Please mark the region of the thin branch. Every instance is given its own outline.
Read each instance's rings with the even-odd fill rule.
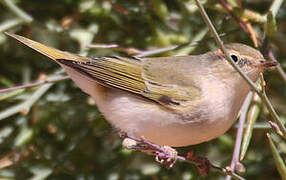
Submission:
[[[259,13],[255,11],[248,9],[244,8],[242,9],[240,4],[237,6],[240,8],[235,8],[235,10],[232,8],[234,14],[242,19],[247,19],[250,21],[258,23],[263,24],[266,22],[266,16]],[[212,9],[221,13],[227,13],[226,9],[220,4],[215,1],[201,1],[202,4],[207,8]],[[196,10],[197,12],[198,7],[193,4],[192,1],[186,1],[185,6],[187,11],[191,13],[192,15]]]
[[[33,18],[28,14],[22,10],[10,0],[3,0],[2,3],[8,7],[14,14],[20,18],[25,22],[27,23],[31,23],[33,20]]]
[[[44,84],[57,82],[60,81],[68,79],[70,79],[70,77],[68,76],[60,76],[58,77],[49,79],[40,81],[27,84],[11,87],[10,88],[0,89],[0,93],[2,93],[15,90],[20,89],[29,88],[42,85]]]
[[[188,46],[193,46],[198,44],[200,42],[191,42],[183,44],[169,46],[164,48],[161,48],[149,50],[146,51],[132,48],[124,48],[119,46],[121,45],[115,44],[91,44],[86,47],[89,48],[96,48],[101,49],[105,48],[109,49],[113,49],[117,50],[122,51],[128,54],[136,54],[138,55],[134,55],[139,58],[141,57],[145,57],[149,56],[166,52],[179,49]]]
[[[278,115],[274,109],[270,101],[264,92],[261,91],[255,84],[255,83],[250,80],[248,76],[244,74],[238,66],[232,60],[229,54],[224,46],[222,41],[219,36],[205,11],[199,0],[195,0],[200,10],[200,12],[205,22],[208,26],[218,45],[225,55],[226,59],[241,76],[250,86],[261,98],[263,102],[264,102],[272,117],[278,125],[282,132],[283,132],[283,136],[286,140],[286,130],[283,123],[280,119]]]
[[[272,11],[273,15],[274,18],[277,14],[284,0],[274,0],[270,7],[269,11]]]
[[[229,6],[225,1],[226,0],[220,0],[221,5],[225,8],[228,13],[239,25],[243,30],[244,31],[248,33],[249,33],[249,32],[244,22],[240,19],[234,14]]]
[[[92,44],[85,46],[88,48],[108,49],[113,49],[117,50],[122,51],[128,54],[138,53],[138,54],[134,56],[139,58],[141,57],[145,57],[154,55],[167,52],[170,51],[181,50],[179,49],[185,48],[190,46],[194,46],[213,39],[213,37],[203,38],[202,40],[198,40],[202,38],[199,37],[203,37],[205,33],[204,34],[204,29],[199,33],[198,33],[194,39],[198,39],[183,44],[173,45],[167,47],[149,50],[142,50],[126,47],[128,48],[121,47],[117,44]],[[226,33],[222,33],[218,35],[221,37],[222,37],[226,36],[230,34],[238,31],[238,29],[233,29]]]
[[[271,129],[271,128],[268,123],[263,122],[259,123],[260,122],[256,122],[253,127],[253,129],[259,129],[264,130]],[[239,128],[239,124],[238,123],[234,125],[233,128]],[[243,127],[244,129],[248,127],[248,125],[244,124]]]
[[[286,84],[286,74],[283,70],[280,64],[279,63],[276,67],[277,70],[284,81]],[[277,63],[277,61],[273,54],[272,50],[270,50],[269,52],[268,50],[268,54],[269,58],[273,61],[276,61]]]
[[[228,13],[238,24],[244,32],[249,35],[252,40],[254,44],[255,47],[258,47],[262,45],[262,40],[258,37],[256,32],[253,29],[250,23],[247,18],[240,19],[238,16],[236,16],[232,10],[232,9],[227,3],[225,0],[220,0],[221,5],[225,8]]]
[[[238,8],[234,9],[236,10],[232,9],[234,14],[242,19],[248,19],[250,21],[258,23],[263,24],[267,21],[266,16],[259,13],[255,11],[248,9],[244,8],[242,9]],[[226,9],[219,4],[218,3],[216,4],[210,3],[206,3],[206,7],[223,13],[227,13]],[[211,2],[210,0],[209,2]],[[213,2],[215,2],[214,0]]]
[[[124,48],[126,47],[120,47],[120,45],[116,44],[90,44],[85,47],[89,48],[104,49],[115,49],[115,50],[123,52],[129,55],[138,54],[142,52],[141,50],[134,48],[128,47]]]
[[[180,160],[197,166],[202,166],[207,165],[211,169],[227,175],[229,175],[233,178],[239,180],[243,180],[245,179],[234,172],[230,169],[226,168],[222,168],[214,165],[209,162],[207,159],[199,157],[194,159],[190,158],[187,157],[189,156],[185,156],[177,154],[176,155],[175,157],[171,154],[165,151],[164,146],[162,146],[158,145],[151,142],[142,137],[143,138],[139,138],[132,136],[130,136],[125,133],[119,133],[120,137],[124,138],[124,140],[126,139],[130,139],[136,142],[134,143],[136,144],[130,143],[133,145],[129,146],[129,145],[125,146],[123,145],[125,148],[133,150],[139,150],[148,154],[150,154],[150,152],[155,152],[152,154],[156,156],[156,159],[159,155],[160,156],[159,158],[167,160],[159,162],[168,166],[167,167],[171,168],[177,160]],[[208,161],[206,164],[201,164],[207,161],[204,160]],[[131,147],[136,147],[134,148]]]
[[[205,11],[205,10],[199,1],[200,0],[195,0],[200,10],[202,16],[205,22],[209,28],[211,32],[214,37],[217,44],[223,52],[224,53],[227,60],[233,67],[242,77],[242,78],[246,80],[246,81],[255,91],[259,93],[261,91],[256,87],[255,83],[252,82],[249,77],[242,72],[242,71],[232,60],[229,54],[224,46],[222,41],[219,36]]]
[[[19,152],[19,149],[14,149],[13,151],[7,154],[3,157],[1,157],[0,162],[0,169],[3,169],[12,165],[18,162],[24,158],[23,153]],[[27,156],[29,153],[28,151]],[[26,155],[25,157],[27,157]]]
[[[6,31],[11,28],[21,24],[25,22],[21,19],[19,18],[12,18],[14,19],[10,19],[5,21],[0,24],[0,32],[2,32]]]
[[[247,96],[241,109],[241,114],[239,120],[239,127],[237,131],[236,137],[234,150],[230,167],[232,171],[235,171],[235,166],[236,164],[239,160],[239,155],[241,146],[243,131],[245,122],[247,115],[248,109],[250,105],[252,100],[253,93],[251,90]],[[231,178],[231,176],[227,176],[226,179],[226,180],[230,180]]]
[[[194,46],[199,44],[203,42],[206,42],[214,38],[212,38],[213,37],[209,38],[205,38],[199,41],[194,41],[183,44],[169,46],[169,47],[162,48],[146,51],[141,51],[141,53],[135,56],[138,57],[145,57],[161,53],[168,52],[166,51],[178,50],[185,47],[190,46]],[[234,32],[238,30],[236,29],[234,30],[233,30],[227,33],[223,33],[219,34],[220,37],[224,37],[224,36],[228,35],[228,33]]]
[[[26,100],[17,105],[7,108],[7,109],[0,112],[0,120],[2,120],[15,114],[20,112],[24,114],[24,115],[28,113],[30,109],[37,100],[39,100],[39,98],[53,85],[51,82],[50,84],[46,84],[42,86],[38,89]]]
[[[273,131],[280,135],[281,137],[283,134],[277,124],[271,121],[268,121],[269,124]]]
[[[202,29],[197,33],[193,36],[192,41],[193,42],[198,42],[202,41],[207,34],[209,30],[206,26],[205,28]],[[192,46],[188,46],[183,48],[182,47],[179,51],[177,48],[177,51],[175,53],[176,56],[185,56],[190,54],[196,47]]]
[[[233,171],[227,168],[223,168],[216,166],[212,164],[210,164],[210,168],[221,173],[228,175],[233,178],[239,180],[244,180],[244,178],[240,176]],[[195,161],[191,161],[185,157],[183,156],[178,155],[180,156],[176,157],[180,160],[181,160],[188,163],[196,165],[197,163]]]
[[[244,158],[246,154],[249,147],[250,141],[253,133],[254,125],[256,122],[260,113],[261,107],[261,99],[256,93],[253,95],[252,102],[252,103],[248,110],[246,124],[245,122],[246,127],[243,133],[243,140],[241,145],[240,156],[240,160],[241,162]]]
[[[281,177],[281,179],[285,180],[286,178],[286,168],[284,160],[281,156],[278,149],[277,148],[270,134],[268,132],[266,135],[269,142],[269,144],[276,167]]]

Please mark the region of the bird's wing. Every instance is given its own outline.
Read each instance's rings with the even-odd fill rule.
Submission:
[[[58,60],[59,62],[71,67],[95,80],[100,83],[107,86],[120,89],[146,98],[150,100],[155,101],[171,109],[177,109],[187,104],[196,97],[199,97],[200,90],[194,84],[191,77],[186,76],[184,73],[185,70],[179,69],[177,60],[175,60],[168,58],[151,58],[141,59],[130,57],[118,57],[101,57],[88,62],[76,62],[68,60]]]
[[[183,57],[176,57],[176,60],[172,57],[148,58],[144,60],[144,63],[142,77],[145,81],[147,87],[147,91],[143,92],[145,96],[171,108],[178,110],[179,108],[183,108],[190,105],[196,98],[200,97],[201,90],[196,86],[194,69],[190,65],[194,59],[192,59],[196,56],[188,56]]]
[[[192,59],[191,57],[177,57],[176,59],[168,57],[164,58],[148,58],[140,59],[132,57],[105,57],[93,59],[76,55],[72,53],[62,51],[46,46],[42,44],[15,34],[5,33],[23,43],[33,49],[54,60],[60,64],[63,64],[67,66],[105,86],[115,88],[138,95],[159,103],[171,109],[177,109],[187,104],[196,97],[199,97],[200,90],[195,85],[193,78],[190,74],[190,68],[186,65],[188,61]]]
[[[146,86],[143,79],[141,75],[142,71],[141,62],[138,60],[131,58],[127,58],[112,56],[108,57],[104,57],[96,58],[90,61],[86,62],[78,62],[62,59],[58,59],[59,62],[76,70],[81,73],[82,73],[101,84],[110,87],[116,88],[135,94],[142,96],[142,91],[146,90]]]

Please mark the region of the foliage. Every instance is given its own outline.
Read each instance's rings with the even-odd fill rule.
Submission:
[[[168,170],[154,161],[153,157],[139,152],[133,152],[123,149],[116,130],[109,125],[98,111],[93,101],[69,80],[65,80],[49,86],[36,87],[0,93],[0,178],[19,179],[26,179],[30,178],[39,179],[139,179],[201,179],[194,166],[183,162],[177,162],[174,168]],[[8,30],[56,48],[92,57],[110,55],[131,55],[135,52],[143,52],[154,49],[201,40],[197,46],[186,46],[156,55],[161,56],[199,54],[217,47],[206,27],[194,2],[190,0],[179,1],[163,0],[141,1],[105,0],[51,0],[47,1],[32,0],[28,1],[20,0],[15,1],[16,5],[27,13],[26,19],[13,10],[7,4],[8,0],[3,0],[0,6],[0,31],[4,32]],[[10,87],[20,84],[27,84],[46,77],[63,75],[55,63],[16,42],[0,32],[0,89]],[[267,50],[271,49],[283,68],[285,64],[286,51],[285,40],[285,27],[286,11],[284,4],[277,14],[264,15],[272,4],[269,0],[257,1],[251,0],[244,2],[242,7],[234,1],[228,1],[237,17],[249,19],[255,31],[261,39],[265,35],[265,46],[260,49],[266,54]],[[271,118],[261,102],[257,102],[261,111],[255,124],[250,146],[242,163],[247,171],[241,174],[247,179],[280,179],[266,136],[266,132],[270,132],[283,160],[285,161],[286,144],[284,140],[275,134],[267,123]],[[178,149],[181,153],[185,153],[189,150],[195,150],[197,155],[208,157],[213,164],[224,167],[230,164],[234,147],[235,133],[237,129],[235,124],[227,133],[212,141],[198,145]],[[222,38],[225,43],[232,42],[238,42],[253,45],[252,39],[237,24],[217,1],[204,1],[203,3],[218,32],[228,34]],[[285,119],[286,111],[286,85],[276,71],[266,72],[267,93],[281,119]],[[86,48],[91,44],[118,44],[117,48]],[[28,102],[20,107],[16,113],[1,118],[4,113],[10,112],[14,106],[24,102]],[[225,175],[214,171],[205,179],[222,179]],[[35,103],[29,104],[32,98],[41,93],[43,95],[35,99]],[[266,26],[268,35],[263,34]]]

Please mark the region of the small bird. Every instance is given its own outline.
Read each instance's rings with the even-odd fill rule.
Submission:
[[[228,130],[234,122],[245,98],[250,90],[250,86],[245,81],[226,60],[220,49],[199,55],[187,56],[161,57],[145,58],[112,56],[108,57],[89,58],[58,50],[15,34],[5,33],[24,44],[50,58],[62,66],[71,78],[82,90],[93,98],[99,110],[112,125],[133,136],[138,137],[142,136],[151,142],[158,144],[176,147],[185,146],[201,143],[216,138]],[[247,45],[236,43],[232,43],[225,46],[232,59],[252,81],[256,81],[260,73],[269,67],[277,65],[272,61],[266,61],[259,51]]]

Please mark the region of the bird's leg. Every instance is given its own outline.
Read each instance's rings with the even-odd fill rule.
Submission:
[[[176,150],[169,146],[162,146],[162,151],[157,151],[153,154],[157,155],[155,156],[155,160],[160,163],[166,165],[166,166],[168,169],[173,167],[177,160],[178,152]]]
[[[167,168],[172,168],[174,165],[177,159],[178,153],[176,150],[168,146],[161,146],[153,143],[149,141],[143,137],[139,138],[127,135],[126,133],[119,133],[120,137],[124,138],[123,142],[122,143],[123,147],[127,149],[141,151],[151,155],[155,155],[155,160],[161,164],[166,165]]]
[[[199,156],[195,156],[193,151],[189,151],[186,156],[178,154],[178,152],[174,149],[168,146],[161,146],[153,143],[149,141],[143,137],[139,138],[132,136],[130,136],[125,133],[119,133],[119,136],[124,139],[122,144],[126,149],[135,150],[141,151],[151,155],[155,155],[155,160],[160,163],[164,165],[168,168],[172,168],[178,159],[192,164],[196,166],[198,171],[202,177],[206,177],[211,169],[220,170],[218,171],[224,172],[228,172],[226,173],[231,174],[235,177],[239,175],[234,174],[230,169],[226,168],[221,168],[216,166],[212,164],[211,163],[207,158]]]
[[[197,168],[200,174],[204,177],[208,175],[210,168],[217,168],[213,165],[212,165],[208,159],[204,157],[199,156],[195,156],[193,151],[189,151],[187,155],[185,156],[179,155],[177,151],[174,149],[168,146],[161,146],[153,143],[149,141],[143,137],[139,138],[127,135],[126,133],[119,133],[120,137],[124,139],[122,143],[124,148],[128,149],[133,150],[141,151],[151,155],[155,155],[155,160],[161,164],[165,165],[168,169],[173,167],[177,160],[177,159],[186,161],[187,162],[194,164]]]

